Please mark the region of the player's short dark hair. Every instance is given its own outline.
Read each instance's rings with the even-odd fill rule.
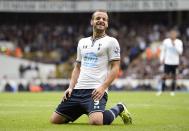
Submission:
[[[172,26],[168,28],[168,32],[173,32],[171,31],[179,32],[179,30],[177,26]]]
[[[170,28],[168,31],[169,35],[171,32],[176,32],[178,38],[180,35],[180,33],[178,28],[176,27],[172,27],[174,28]]]
[[[108,14],[107,10],[103,9],[97,9],[99,10],[95,10],[92,14],[92,20],[94,18],[94,14],[97,12],[103,12],[107,14],[108,16]]]

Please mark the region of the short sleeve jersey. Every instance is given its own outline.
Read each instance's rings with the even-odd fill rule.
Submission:
[[[77,49],[77,62],[81,62],[80,74],[77,82],[74,89],[94,89],[99,87],[104,82],[107,77],[110,68],[109,66],[109,62],[113,60],[120,60],[120,49],[118,41],[114,38],[106,35],[100,38],[96,39],[93,40],[92,37],[83,38],[79,41]]]
[[[175,45],[173,45],[172,40],[169,38],[168,38],[163,41],[163,45],[161,54],[160,59],[162,61],[164,59],[165,64],[170,65],[179,65],[179,57],[183,52],[183,44],[181,40],[179,39],[174,40]]]

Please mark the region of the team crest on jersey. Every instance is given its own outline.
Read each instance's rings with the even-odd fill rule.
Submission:
[[[83,49],[86,49],[87,47],[87,45],[83,45]]]
[[[102,45],[103,44],[99,43],[98,48],[99,51],[100,49]]]

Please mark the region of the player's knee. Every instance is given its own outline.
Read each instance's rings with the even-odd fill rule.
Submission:
[[[65,124],[69,122],[67,121],[56,119],[51,118],[50,121],[51,124]]]
[[[63,124],[68,123],[68,120],[61,116],[55,113],[51,116],[50,121],[50,123],[55,124]]]
[[[55,120],[54,118],[53,120],[52,116],[50,119],[50,123],[53,124],[57,124]]]
[[[94,112],[96,113],[91,113],[89,116],[89,124],[94,125],[103,125],[103,116],[102,112]]]
[[[53,124],[62,124],[62,122],[60,120],[56,119],[53,117],[50,118],[50,123]]]
[[[52,124],[56,124],[56,121],[52,118],[50,118],[50,123]]]
[[[91,119],[90,121],[89,119],[89,124],[92,125],[102,125],[103,124],[101,120],[95,119]]]

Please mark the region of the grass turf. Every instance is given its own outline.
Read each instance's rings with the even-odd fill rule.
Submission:
[[[43,93],[0,93],[0,131],[69,131],[107,131],[121,131],[125,130],[132,131],[180,131],[189,131],[189,93],[185,92],[178,93],[173,97],[166,93],[161,96],[155,96],[155,92],[109,92],[109,98],[107,105],[107,109],[114,105],[118,102],[122,101],[127,104],[128,108],[132,115],[133,119],[133,125],[123,125],[123,123],[119,117],[109,126],[92,126],[87,124],[88,120],[87,116],[85,114],[73,123],[62,125],[53,125],[49,123],[49,118],[56,107],[59,103],[61,99],[63,93],[59,92],[45,92]]]

